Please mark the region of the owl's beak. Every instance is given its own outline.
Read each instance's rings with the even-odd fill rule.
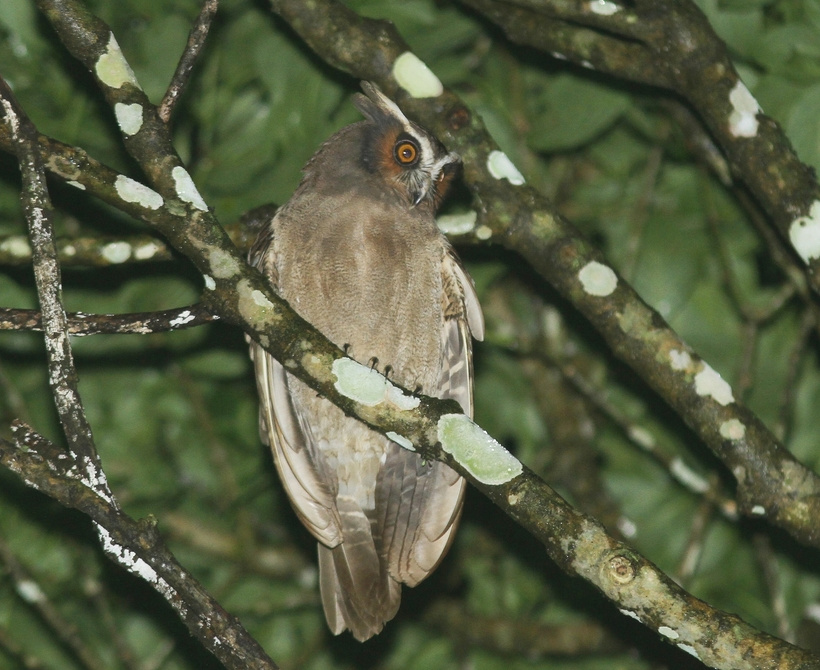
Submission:
[[[432,180],[426,175],[417,181],[415,186],[410,188],[410,192],[412,207],[419,205],[428,195],[431,192]]]
[[[415,178],[409,188],[412,206],[416,206],[429,197],[438,202],[447,190],[452,179],[461,163],[461,157],[457,154],[452,152],[447,154],[431,166],[429,170],[420,171],[414,175]]]

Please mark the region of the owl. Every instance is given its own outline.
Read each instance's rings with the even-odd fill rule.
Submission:
[[[298,189],[261,232],[250,254],[250,261],[266,275],[275,289],[297,312],[359,363],[374,366],[397,384],[420,393],[458,401],[466,414],[472,415],[472,338],[483,339],[483,317],[472,282],[435,222],[435,212],[456,173],[461,159],[411,120],[373,84],[365,82],[353,102],[366,119],[343,128],[324,143],[306,165]],[[321,599],[329,628],[336,635],[347,629],[361,642],[377,634],[399,609],[402,583],[414,587],[435,569],[451,544],[461,513],[466,482],[444,463],[426,461],[346,414],[290,374],[257,344],[250,343],[260,399],[260,434],[272,450],[276,469],[297,516],[317,541]]]

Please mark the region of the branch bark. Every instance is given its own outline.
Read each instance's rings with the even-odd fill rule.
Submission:
[[[99,314],[71,313],[67,314],[67,332],[72,335],[123,334],[148,334],[192,328],[215,321],[219,318],[207,311],[200,303],[186,307],[154,312],[124,314]],[[35,310],[0,308],[0,330],[43,330],[42,313]]]
[[[85,465],[74,453],[67,453],[23,424],[18,423],[13,428],[15,444],[0,438],[0,463],[23,478],[28,485],[60,502],[64,506],[78,510],[85,514],[96,524],[104,550],[116,562],[138,577],[144,579],[168,601],[196,639],[229,669],[274,670],[278,667],[267,655],[255,639],[248,634],[237,619],[225,611],[181,565],[167,548],[157,530],[155,519],[134,520],[113,504],[109,497],[99,495],[81,473]]]
[[[690,0],[642,0],[628,4],[609,3],[612,13],[596,12],[595,3],[579,3],[562,0],[461,0],[501,27],[511,42],[526,45],[621,79],[663,88],[687,100],[724,153],[734,178],[747,187],[755,199],[760,203],[783,238],[791,242],[792,250],[804,260],[809,282],[815,292],[820,292],[820,259],[817,252],[805,243],[805,234],[820,225],[820,186],[812,169],[800,161],[777,121],[765,115],[738,75],[724,42],[717,36],[701,10]]]

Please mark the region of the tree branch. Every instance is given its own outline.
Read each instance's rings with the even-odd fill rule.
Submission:
[[[207,311],[201,302],[187,307],[151,312],[124,314],[88,314],[79,312],[67,314],[67,332],[72,335],[121,334],[148,334],[186,329],[210,323],[220,318]],[[0,308],[0,330],[29,330],[38,331],[43,330],[41,313],[35,310]]]
[[[820,229],[820,186],[812,169],[800,161],[776,120],[766,116],[741,80],[721,39],[717,36],[702,11],[690,0],[666,0],[640,1],[630,5],[608,2],[608,12],[593,11],[597,3],[579,3],[562,0],[461,0],[500,26],[511,40],[620,78],[673,91],[689,102],[725,154],[734,178],[747,186],[781,234],[803,260],[813,290],[820,293],[820,252],[813,241]]]
[[[169,123],[175,106],[189,80],[194,67],[205,45],[207,36],[213,19],[217,11],[218,5],[218,0],[205,0],[196,21],[191,29],[187,43],[171,82],[158,109],[158,114],[164,123]]]
[[[70,451],[81,463],[86,477],[95,491],[116,506],[102,470],[77,386],[78,380],[72,354],[65,311],[62,302],[62,285],[51,221],[52,210],[45,177],[45,171],[38,152],[34,148],[38,134],[33,125],[20,108],[5,80],[0,77],[0,104],[17,146],[22,179],[21,199],[28,226],[35,280],[41,310],[49,372],[49,382],[64,434],[68,442]]]
[[[255,639],[248,634],[237,619],[226,612],[178,562],[165,545],[157,531],[155,519],[134,520],[119,509],[106,497],[100,495],[80,473],[84,465],[74,454],[64,452],[27,426],[17,423],[13,427],[16,445],[0,438],[0,463],[20,476],[29,485],[66,506],[80,511],[92,519],[96,525],[106,554],[133,574],[145,580],[167,600],[184,622],[193,636],[229,669],[236,670],[245,669],[272,670],[278,667],[267,655]]]

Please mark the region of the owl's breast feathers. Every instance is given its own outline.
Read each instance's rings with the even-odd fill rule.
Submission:
[[[416,213],[359,198],[353,194],[321,199],[311,210],[312,216],[322,217],[314,225],[290,220],[286,211],[274,225],[274,242],[279,290],[301,315],[359,362],[368,363],[375,357],[379,371],[391,366],[391,378],[402,385],[433,393],[439,370],[440,334],[444,319],[441,301],[443,286],[441,266],[447,253],[446,242],[436,230],[431,220],[425,220]],[[297,249],[298,253],[282,253],[283,249]],[[410,373],[410,369],[422,372],[420,376]]]

